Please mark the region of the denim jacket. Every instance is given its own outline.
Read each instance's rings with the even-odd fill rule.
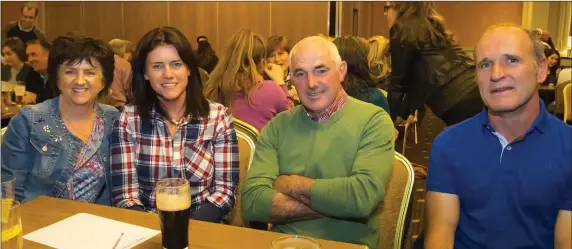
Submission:
[[[16,179],[16,200],[23,203],[42,195],[54,197],[60,197],[66,188],[68,180],[72,177],[75,165],[84,143],[67,130],[61,118],[58,101],[59,96],[36,105],[23,107],[19,113],[12,118],[4,135],[1,150],[2,157],[1,166],[2,174],[13,175]],[[110,162],[109,157],[110,153],[109,140],[113,123],[119,113],[114,107],[97,103],[97,110],[104,121],[104,134],[102,142],[96,153],[105,170],[105,181],[101,182],[102,187],[100,193],[96,194],[88,201],[110,206],[109,194],[110,176]]]

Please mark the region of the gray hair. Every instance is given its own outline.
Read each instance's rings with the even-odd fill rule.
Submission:
[[[541,61],[546,59],[544,52],[544,46],[538,37],[534,30],[530,30],[518,25],[511,23],[497,23],[499,24],[494,24],[488,27],[475,46],[474,51],[473,58],[476,63],[476,52],[477,46],[480,41],[485,34],[491,31],[495,30],[499,28],[515,28],[527,34],[529,38],[533,45],[533,53],[535,57],[535,66],[537,66]]]
[[[297,51],[300,45],[301,46],[307,43],[318,43],[324,46],[328,50],[330,57],[334,62],[337,68],[341,65],[342,61],[341,57],[337,48],[335,44],[331,41],[319,36],[310,36],[303,39],[296,44],[291,50],[289,54],[289,65],[292,65],[292,60],[293,56],[299,51]],[[290,70],[291,73],[293,73],[293,70]]]

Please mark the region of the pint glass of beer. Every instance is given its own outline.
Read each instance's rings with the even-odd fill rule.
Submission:
[[[189,182],[185,179],[181,178],[166,178],[158,181],[156,189],[156,204],[161,223],[162,237],[162,244],[164,249],[183,249],[188,248],[188,228],[190,215],[191,197]]]

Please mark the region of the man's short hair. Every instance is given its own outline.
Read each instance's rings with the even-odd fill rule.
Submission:
[[[484,32],[481,38],[487,33],[496,29],[501,28],[516,28],[527,34],[529,38],[533,45],[533,52],[535,56],[536,60],[536,65],[546,58],[544,54],[544,47],[542,43],[539,39],[534,30],[530,30],[518,25],[511,23],[497,23],[499,24],[494,24],[488,27]],[[480,39],[476,46],[475,44],[474,52],[473,56],[476,63],[476,54],[477,46],[480,41]]]
[[[26,45],[31,45],[35,44],[39,45],[45,49],[47,51],[49,51],[51,48],[51,44],[47,41],[44,39],[34,39],[27,42]]]
[[[26,9],[34,9],[35,11],[35,17],[37,17],[39,13],[39,9],[34,5],[32,5],[28,3],[24,4],[21,8],[21,13],[23,13],[23,10]]]
[[[292,58],[295,53],[297,53],[298,45],[302,43],[311,42],[319,42],[327,48],[329,52],[330,57],[334,62],[336,66],[342,65],[341,64],[342,60],[338,50],[335,44],[331,41],[319,36],[311,36],[303,39],[296,44],[292,49],[289,55],[289,65],[292,65]],[[290,72],[294,72],[291,69]]]

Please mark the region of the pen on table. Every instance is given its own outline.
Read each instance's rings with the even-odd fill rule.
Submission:
[[[112,248],[112,249],[116,249],[118,245],[124,234],[123,231],[117,239],[113,247]]]

